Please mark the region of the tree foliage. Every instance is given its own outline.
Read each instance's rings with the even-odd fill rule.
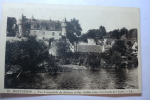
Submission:
[[[103,26],[101,26],[99,27],[100,33],[102,36],[105,36],[107,32],[106,31],[105,27]]]
[[[114,30],[109,32],[110,35],[111,33],[111,38],[117,39],[121,39],[122,36],[128,33],[128,30],[125,28],[121,28],[123,29],[118,30],[120,29],[116,29]]]
[[[79,37],[79,41],[85,42],[89,42],[87,40],[87,35],[86,34],[82,34],[80,38]]]
[[[65,64],[66,60],[66,59],[71,57],[72,55],[70,46],[71,46],[67,41],[66,39],[62,40],[64,39],[59,39],[56,44],[56,52],[58,57],[62,59]]]
[[[74,42],[78,42],[78,38],[81,34],[82,29],[79,23],[79,20],[78,20],[74,18],[75,19],[71,19],[71,21],[67,21],[66,24],[67,24],[66,29],[67,37],[72,44],[74,44]]]
[[[48,42],[49,42],[49,49],[51,46],[51,44],[54,40],[54,38],[50,38]]]
[[[102,33],[101,35],[100,30],[96,29],[92,29],[88,31],[87,34],[86,34],[88,39],[94,39],[96,44],[98,44],[98,39],[102,38]]]
[[[113,47],[103,53],[102,56],[102,57],[108,64],[118,66],[120,67],[121,65],[121,56],[124,56],[126,52],[127,49],[124,41],[122,40],[116,40],[113,46],[111,46]]]
[[[98,44],[98,40],[101,39],[103,39],[103,36],[105,36],[107,32],[106,31],[105,27],[104,26],[100,26],[99,29],[93,29],[87,30],[89,31],[85,34],[82,34],[80,38],[80,41],[87,42],[87,39],[94,39],[95,43]]]
[[[125,41],[121,40],[117,40],[114,44],[112,48],[112,50],[120,53],[123,54],[125,53],[127,48],[126,49]]]
[[[18,27],[16,18],[12,17],[8,17],[7,20],[7,36],[16,36],[16,34]]]
[[[6,51],[5,62],[7,66],[7,64],[10,65],[17,65],[21,66],[22,70],[25,71],[29,71],[33,72],[46,62],[47,59],[49,54],[48,53],[48,48],[43,41],[38,40],[37,41],[35,36],[31,36],[27,38],[27,39],[19,41],[12,41],[14,42],[7,41],[6,44]]]

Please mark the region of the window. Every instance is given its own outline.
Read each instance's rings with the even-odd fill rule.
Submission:
[[[55,34],[56,33],[52,32],[52,36],[55,36]]]
[[[34,28],[36,28],[36,25],[34,25]]]
[[[43,35],[45,35],[45,32],[43,32]]]
[[[28,36],[28,32],[27,30],[25,36]]]
[[[59,36],[61,36],[61,33],[59,33]]]
[[[50,27],[46,26],[46,30],[49,30],[49,28]]]

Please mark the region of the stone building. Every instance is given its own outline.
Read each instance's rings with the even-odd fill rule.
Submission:
[[[19,34],[16,34],[20,37],[25,37],[29,35],[35,35],[38,37],[36,38],[43,39],[49,39],[51,38],[58,39],[62,36],[66,36],[66,19],[65,19],[62,21],[56,20],[58,21],[54,20],[49,19],[51,20],[36,19],[32,16],[31,20],[30,18],[26,18],[26,16],[22,15],[22,16],[19,20],[18,24],[19,28]]]
[[[84,52],[91,53],[102,53],[110,49],[113,45],[115,41],[115,39],[111,39],[111,38],[107,36],[103,36],[103,39],[98,40],[98,44],[97,46],[93,39],[87,39],[88,42],[86,43],[80,42],[82,43],[77,44],[77,50],[78,52],[82,52],[86,53]]]

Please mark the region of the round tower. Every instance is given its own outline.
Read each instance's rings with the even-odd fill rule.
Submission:
[[[18,31],[19,31],[17,35],[17,37],[22,37],[22,17],[20,17],[20,19],[18,21]]]
[[[61,25],[62,29],[62,36],[66,36],[66,19],[65,17]]]

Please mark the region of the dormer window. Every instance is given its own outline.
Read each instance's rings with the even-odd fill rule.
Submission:
[[[45,35],[45,32],[43,32],[43,35]]]
[[[52,32],[52,36],[55,36],[55,32]]]
[[[36,25],[34,25],[34,28],[36,28]]]
[[[61,36],[61,33],[59,33],[59,36]]]

